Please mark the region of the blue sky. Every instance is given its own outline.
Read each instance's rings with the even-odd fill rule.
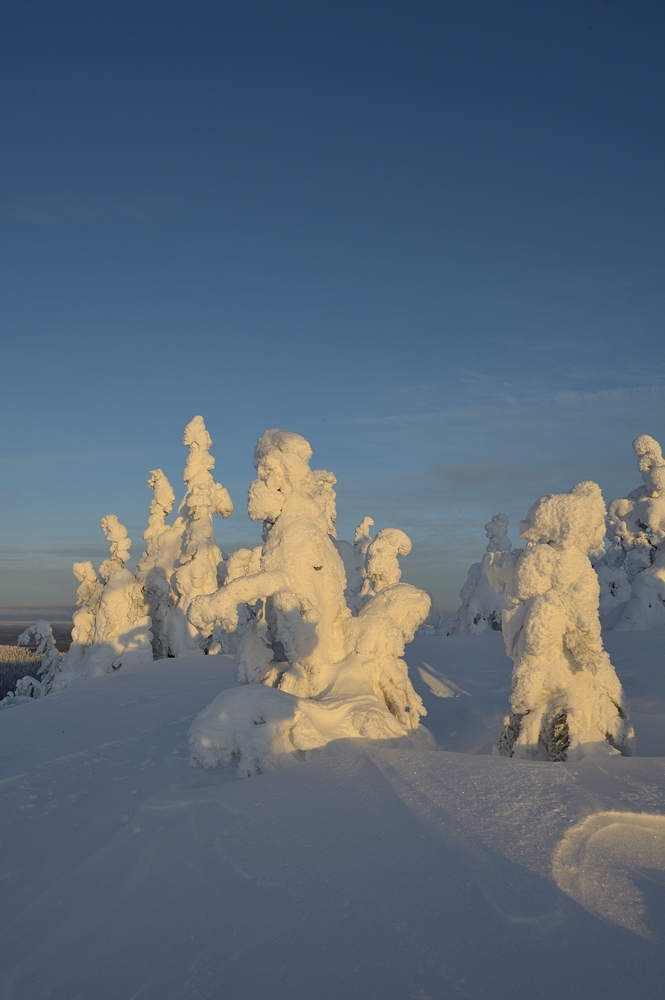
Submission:
[[[161,465],[179,491],[185,455],[183,425],[200,412],[213,436],[218,478],[231,492],[237,511],[216,532],[226,552],[259,536],[244,511],[254,441],[269,426],[287,426],[311,440],[315,464],[338,475],[339,534],[348,538],[363,515],[407,531],[415,542],[403,575],[431,591],[436,608],[453,610],[468,567],[485,549],[484,523],[500,509],[510,514],[512,531],[535,498],[591,477],[611,500],[639,484],[631,441],[640,432],[665,440],[664,235],[664,8],[657,3],[338,2],[25,2],[4,8],[1,42],[2,112],[0,313],[3,367],[0,511],[0,603],[7,618],[22,608],[72,604],[71,561],[104,556],[99,518],[113,511],[129,526],[138,556],[150,495],[145,485],[149,470]]]

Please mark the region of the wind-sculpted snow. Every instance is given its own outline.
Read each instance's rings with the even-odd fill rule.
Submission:
[[[665,625],[665,463],[659,443],[648,435],[641,435],[633,443],[643,484],[624,498],[615,499],[609,504],[607,533],[610,541],[608,549],[595,565],[601,587],[600,609],[606,628],[612,627],[617,630],[643,630]]]
[[[362,529],[369,528],[366,518],[355,541],[364,556],[359,613],[354,616],[345,599],[347,584],[344,564],[334,541],[335,477],[327,471],[310,469],[311,448],[304,438],[287,430],[271,429],[260,438],[253,458],[258,477],[249,488],[248,509],[251,519],[263,521],[264,543],[260,554],[246,550],[234,562],[226,583],[212,595],[195,598],[189,612],[189,622],[204,634],[217,639],[224,650],[236,649],[240,682],[266,687],[224,695],[192,728],[192,757],[207,766],[239,753],[241,773],[262,770],[288,750],[311,750],[341,738],[360,737],[394,739],[416,729],[424,708],[409,679],[402,652],[429,611],[429,596],[401,582],[397,555],[410,551],[410,540],[398,529],[385,529],[364,546]],[[261,699],[263,723],[253,722],[256,699]]]
[[[665,815],[646,813],[608,811],[592,814],[568,831],[556,849],[553,860],[553,875],[559,887],[589,912],[647,939],[656,940],[656,935],[648,925],[643,895],[637,883],[651,871],[665,874]]]
[[[488,578],[488,569],[492,553],[512,550],[512,543],[507,536],[508,516],[498,512],[484,528],[489,541],[481,563],[473,563],[468,572],[467,579],[460,592],[462,604],[456,613],[442,621],[435,629],[435,634],[448,636],[459,635],[476,635],[489,629],[500,630],[502,613],[506,608],[505,600],[491,585]]]
[[[604,502],[597,484],[584,481],[567,493],[547,495],[534,503],[520,527],[520,533],[527,542],[526,549],[492,554],[488,572],[490,583],[505,596],[508,607],[503,613],[503,630],[507,653],[514,661],[511,715],[507,718],[497,747],[502,755],[551,760],[564,760],[583,756],[585,744],[604,744],[626,754],[631,752],[633,732],[628,720],[621,686],[602,643],[598,611],[599,584],[588,557],[602,549],[604,530]]]

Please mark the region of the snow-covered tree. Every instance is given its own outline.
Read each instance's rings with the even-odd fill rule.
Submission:
[[[374,522],[371,517],[366,516],[355,530],[353,544],[343,540],[333,540],[344,564],[346,579],[345,597],[350,610],[357,615],[365,602],[363,589],[367,575],[366,561],[367,557],[367,551],[372,541],[370,529]]]
[[[82,634],[88,639],[90,620],[87,614],[94,614],[94,629],[91,642],[85,644],[82,658],[80,644],[71,657],[64,658],[53,680],[52,691],[62,690],[78,677],[98,675],[111,672],[129,664],[141,664],[152,660],[150,617],[146,615],[145,599],[142,586],[125,566],[130,554],[131,543],[126,530],[115,515],[108,515],[100,521],[105,535],[110,544],[110,556],[102,562],[99,571],[102,587],[99,594],[87,564],[79,564],[83,586],[81,626]],[[92,612],[98,595],[99,603]],[[86,593],[89,605],[86,610]]]
[[[610,542],[608,549],[595,565],[601,588],[601,614],[615,630],[649,629],[665,624],[665,463],[659,443],[648,435],[641,435],[634,441],[633,446],[638,457],[638,467],[644,484],[629,495],[610,502],[607,532]]]
[[[18,637],[17,642],[18,647],[27,647],[35,642],[34,656],[41,658],[35,672],[36,676],[25,675],[16,682],[15,690],[9,692],[0,704],[6,706],[19,703],[38,698],[43,694],[48,694],[51,690],[54,678],[59,668],[60,662],[60,655],[56,645],[51,626],[46,620],[40,620],[26,628]]]
[[[409,680],[402,650],[429,611],[429,596],[409,585],[395,581],[394,552],[408,547],[402,532],[390,547],[385,534],[381,542],[394,554],[376,562],[389,568],[383,574],[375,573],[375,592],[355,617],[345,602],[346,577],[342,560],[334,543],[334,475],[310,469],[311,447],[304,437],[274,428],[260,437],[253,460],[259,477],[249,487],[248,509],[251,519],[263,521],[264,543],[258,560],[256,552],[244,555],[217,593],[192,600],[188,619],[206,635],[216,629],[226,636],[241,631],[237,654],[239,678],[247,687],[223,693],[197,720],[191,734],[193,759],[208,766],[240,753],[242,774],[270,767],[282,752],[319,748],[334,740],[362,736],[384,739],[402,738],[417,727],[424,708]]]
[[[456,613],[440,622],[435,630],[437,635],[475,635],[490,629],[501,630],[501,617],[506,604],[501,594],[497,593],[491,585],[488,578],[488,567],[493,553],[512,550],[512,543],[507,536],[508,518],[505,513],[497,513],[485,526],[485,531],[489,541],[481,563],[473,563],[468,572],[466,581],[460,592],[462,604]]]
[[[78,608],[73,615],[73,626],[71,634],[71,644],[63,660],[63,669],[69,672],[76,673],[84,660],[87,649],[94,643],[95,621],[104,587],[91,561],[73,563],[72,571],[79,583],[76,598]]]
[[[210,453],[212,441],[201,416],[195,416],[185,428],[183,442],[190,450],[185,469],[184,478],[187,489],[178,511],[182,524],[182,536],[179,556],[175,564],[172,582],[176,605],[168,612],[166,629],[170,654],[175,656],[203,649],[201,636],[187,619],[187,612],[194,598],[215,592],[224,579],[226,571],[222,553],[214,538],[213,515],[218,514],[226,518],[232,513],[233,505],[227,490],[213,479],[211,473],[216,461]]]
[[[514,661],[511,715],[506,719],[497,749],[502,755],[555,761],[583,757],[585,744],[608,744],[625,754],[631,754],[633,731],[627,717],[622,688],[601,640],[599,613],[599,583],[589,558],[603,550],[605,508],[600,488],[593,482],[581,482],[568,493],[544,496],[532,506],[520,527],[520,534],[527,542],[527,548],[491,554],[488,574],[491,584],[505,596],[508,607],[503,613],[503,631],[507,653]]]
[[[153,636],[152,645],[155,658],[167,657],[169,651],[168,634],[168,617],[176,602],[176,597],[171,586],[176,564],[179,559],[185,522],[180,516],[173,525],[166,524],[166,518],[172,511],[175,501],[175,494],[168,479],[161,469],[151,470],[148,486],[153,492],[147,528],[143,535],[147,547],[137,564],[135,574],[137,581],[143,585],[146,602],[151,619]]]

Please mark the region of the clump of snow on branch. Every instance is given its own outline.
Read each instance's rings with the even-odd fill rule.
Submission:
[[[643,485],[625,497],[610,502],[607,532],[610,544],[604,555],[595,564],[601,587],[601,614],[605,619],[606,626],[619,630],[648,629],[665,625],[665,463],[659,443],[648,435],[640,435],[633,444]]]
[[[138,665],[152,660],[150,617],[146,615],[145,599],[142,587],[125,565],[129,558],[131,545],[126,529],[115,515],[108,515],[100,521],[105,535],[110,544],[110,556],[100,565],[98,581],[93,580],[91,563],[76,564],[76,573],[81,582],[77,599],[81,602],[74,626],[76,637],[71,650],[63,660],[51,686],[53,691],[63,690],[76,678],[105,674],[129,664]],[[84,645],[82,639],[91,640]],[[95,624],[91,629],[91,618]]]
[[[249,488],[248,509],[251,519],[263,522],[264,543],[260,551],[242,550],[229,564],[227,581],[213,595],[196,597],[189,608],[190,623],[229,650],[235,642],[239,681],[246,686],[224,692],[196,720],[189,735],[193,760],[205,766],[228,763],[237,754],[240,774],[251,774],[277,765],[284,754],[340,747],[340,741],[362,738],[408,741],[408,734],[416,730],[425,707],[411,685],[402,654],[429,610],[429,596],[410,585],[401,583],[396,554],[410,550],[409,538],[395,529],[386,529],[367,545],[369,518],[364,521],[355,544],[363,547],[364,578],[359,557],[354,560],[364,593],[360,612],[354,616],[346,601],[347,583],[344,564],[335,543],[335,477],[330,472],[310,470],[311,446],[299,434],[272,428],[259,439],[253,460],[258,476]]]
[[[599,486],[591,482],[580,483],[568,493],[544,496],[531,507],[519,530],[527,545],[525,549],[492,553],[488,573],[490,583],[505,597],[508,608],[503,613],[503,631],[507,653],[514,661],[511,715],[506,719],[497,749],[502,755],[555,761],[582,757],[587,744],[607,744],[627,755],[632,752],[633,731],[627,717],[622,689],[601,639],[599,613],[599,583],[589,558],[603,549],[605,507]]]
[[[195,416],[185,428],[183,442],[190,450],[184,473],[184,480],[187,490],[179,508],[179,516],[182,520],[182,536],[179,556],[175,564],[172,580],[175,594],[175,606],[167,612],[167,630],[169,654],[177,656],[203,649],[201,636],[187,619],[187,613],[192,602],[197,596],[213,593],[224,579],[226,570],[222,554],[214,538],[213,515],[218,514],[227,519],[233,511],[233,505],[227,490],[213,479],[211,473],[216,461],[210,453],[212,441],[201,416]]]
[[[512,543],[507,535],[508,517],[503,513],[497,513],[485,526],[485,531],[489,541],[481,562],[472,564],[468,572],[466,581],[460,592],[461,606],[455,613],[438,624],[434,633],[445,636],[478,634],[490,629],[501,631],[501,618],[506,606],[503,596],[495,591],[488,580],[488,569],[493,552],[509,552],[512,548]]]
[[[27,647],[33,643],[37,644],[33,656],[41,658],[35,676],[27,675],[17,681],[15,691],[9,692],[0,704],[5,705],[16,704],[48,694],[52,688],[54,679],[60,666],[60,654],[56,647],[51,626],[46,620],[40,620],[31,625],[18,636],[17,643],[18,647]]]

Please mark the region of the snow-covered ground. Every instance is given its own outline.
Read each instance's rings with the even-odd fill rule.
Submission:
[[[509,708],[511,667],[498,631],[471,637],[418,637],[407,648],[410,676],[428,711],[424,721],[443,750],[388,748],[357,741],[357,752],[309,760],[239,781],[231,768],[194,769],[189,762],[186,735],[194,717],[225,687],[235,686],[235,664],[230,656],[191,656],[132,666],[113,674],[84,679],[63,692],[0,711],[1,934],[0,991],[1,1000],[178,1000],[195,997],[289,1000],[374,1000],[638,998],[660,997],[665,969],[665,630],[608,633],[604,641],[624,687],[637,737],[639,756],[602,755],[568,763],[536,763],[489,755]]]

